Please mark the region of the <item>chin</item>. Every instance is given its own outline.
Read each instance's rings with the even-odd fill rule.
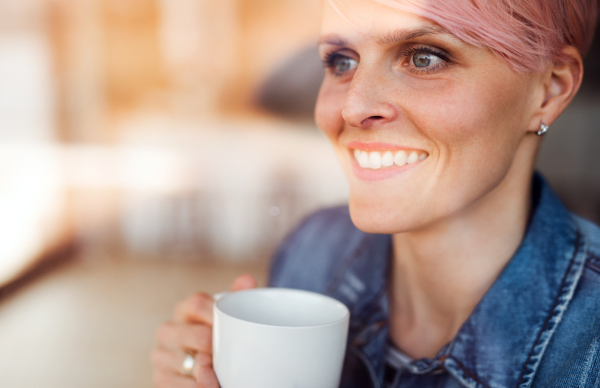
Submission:
[[[406,232],[416,227],[412,221],[413,217],[407,213],[403,206],[395,206],[391,207],[383,202],[375,200],[358,200],[351,196],[349,204],[350,215],[353,223],[357,228],[366,233],[383,234],[390,234]]]

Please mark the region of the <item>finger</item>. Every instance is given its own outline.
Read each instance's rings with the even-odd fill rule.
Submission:
[[[203,367],[199,369],[198,384],[199,382],[198,388],[220,388],[218,380],[214,371],[212,367]]]
[[[212,354],[212,327],[202,324],[184,324],[177,322],[171,321],[162,325],[157,329],[156,336],[159,347],[169,349],[184,349],[192,351],[197,354],[199,352]]]
[[[155,371],[162,371],[166,373],[169,373],[183,377],[187,377],[183,369],[183,365],[186,355],[183,351],[176,351],[158,348],[152,352],[152,356],[151,358]],[[198,379],[201,368],[206,367],[212,368],[212,356],[204,353],[199,353],[195,355],[194,366],[192,369],[192,377],[196,380]]]
[[[252,276],[248,274],[244,274],[236,278],[233,283],[231,290],[234,291],[240,291],[240,290],[256,288],[257,286],[257,282]]]
[[[155,370],[153,377],[154,386],[157,388],[197,388],[198,384],[193,378],[185,377],[164,371],[160,370]]]
[[[212,325],[213,315],[213,306],[214,302],[212,296],[205,293],[196,293],[176,305],[174,316],[174,320],[178,322],[184,322],[203,323]]]

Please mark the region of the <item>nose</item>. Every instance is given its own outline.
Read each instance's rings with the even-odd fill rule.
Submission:
[[[386,86],[388,83],[382,75],[377,73],[376,69],[362,68],[358,67],[350,84],[342,111],[342,116],[348,125],[358,128],[365,129],[384,124],[395,120],[398,115],[398,110],[391,101],[391,96],[390,92]]]

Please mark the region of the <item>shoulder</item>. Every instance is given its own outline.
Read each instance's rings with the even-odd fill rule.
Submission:
[[[585,260],[577,286],[567,309],[553,336],[537,374],[538,378],[538,386],[572,386],[575,378],[579,387],[600,387],[600,227],[584,219],[574,216],[586,253]]]
[[[333,270],[355,249],[366,234],[355,227],[351,220],[347,205],[318,211],[310,215],[294,230],[284,240],[276,251],[271,264],[269,285],[273,287],[280,287],[299,288],[318,292],[322,292],[326,289]]]
[[[573,216],[578,226],[583,239],[585,240],[587,247],[588,258],[592,260],[590,261],[597,264],[600,257],[600,227],[593,223],[577,216]]]
[[[581,299],[587,305],[591,304],[588,308],[594,308],[596,313],[595,315],[600,325],[600,227],[587,220],[574,216],[574,218],[579,228],[580,233],[584,243],[586,257],[582,274],[576,293],[573,300]]]

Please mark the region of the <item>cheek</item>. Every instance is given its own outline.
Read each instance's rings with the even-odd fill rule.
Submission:
[[[512,148],[525,131],[525,112],[527,104],[527,88],[516,79],[512,79],[510,75],[501,78],[506,82],[499,82],[493,79],[489,79],[485,82],[465,83],[459,86],[449,83],[429,93],[423,90],[419,93],[413,93],[418,97],[410,99],[412,105],[404,111],[412,122],[440,147],[450,150],[454,148],[468,149],[472,146],[495,148],[505,146]]]
[[[344,126],[344,121],[342,115],[342,110],[344,105],[348,87],[341,85],[329,85],[326,79],[323,84],[320,90],[315,109],[315,120],[318,127],[332,140],[338,137]]]

